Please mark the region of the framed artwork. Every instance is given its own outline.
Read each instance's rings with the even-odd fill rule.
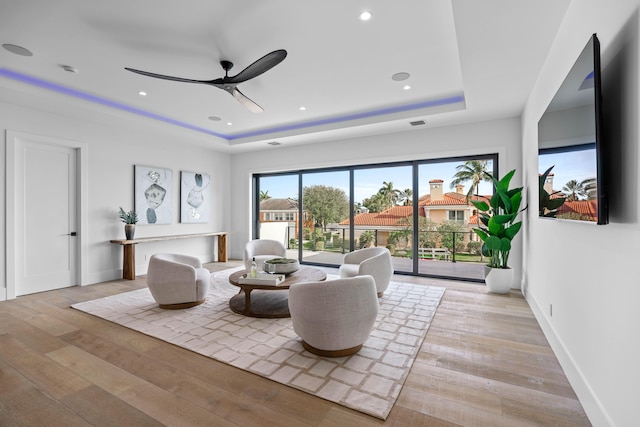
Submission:
[[[172,196],[173,192],[172,171],[164,168],[136,165],[134,165],[134,177],[135,209],[138,215],[138,224],[170,224],[172,221],[172,209],[173,203]]]
[[[208,223],[210,219],[210,199],[208,189],[210,182],[210,178],[209,174],[181,171],[181,189],[180,220],[181,223]]]

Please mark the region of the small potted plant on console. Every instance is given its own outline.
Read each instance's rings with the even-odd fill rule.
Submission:
[[[135,225],[138,221],[137,214],[135,210],[131,210],[126,213],[121,206],[119,209],[119,216],[121,221],[125,223],[125,235],[127,240],[131,240],[134,238],[135,230]]]

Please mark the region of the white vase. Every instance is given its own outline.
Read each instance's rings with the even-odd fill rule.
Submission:
[[[504,294],[509,292],[512,286],[513,282],[513,269],[509,268],[504,269],[498,268],[485,268],[485,282],[490,292],[499,293]]]

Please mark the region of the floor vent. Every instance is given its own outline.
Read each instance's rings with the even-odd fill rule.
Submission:
[[[413,121],[409,122],[411,126],[419,126],[424,125],[427,123],[423,120],[419,120],[417,121]]]

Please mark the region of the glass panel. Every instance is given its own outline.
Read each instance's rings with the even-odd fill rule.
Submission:
[[[281,241],[288,250],[288,256],[298,259],[297,244],[298,228],[297,224],[298,210],[298,174],[288,174],[286,175],[264,176],[259,177],[258,185],[259,189],[259,238],[264,239],[271,239]]]
[[[395,271],[413,272],[412,252],[413,196],[412,165],[401,166],[358,169],[354,171],[354,250],[370,246],[379,246],[386,247],[391,251]]]
[[[306,262],[324,264],[330,264],[341,265],[346,241],[348,251],[348,238],[345,238],[344,231],[338,225],[349,217],[349,173],[346,169],[339,171],[302,173],[303,192],[302,199],[304,216],[303,227],[303,247],[302,260]]]
[[[482,175],[483,171],[493,173],[493,160],[463,160],[420,164],[419,169],[419,202],[418,273],[422,274],[482,280],[484,261],[481,254],[481,241],[472,229],[477,227],[477,219],[476,210],[469,200],[490,196],[493,191],[491,180]]]

